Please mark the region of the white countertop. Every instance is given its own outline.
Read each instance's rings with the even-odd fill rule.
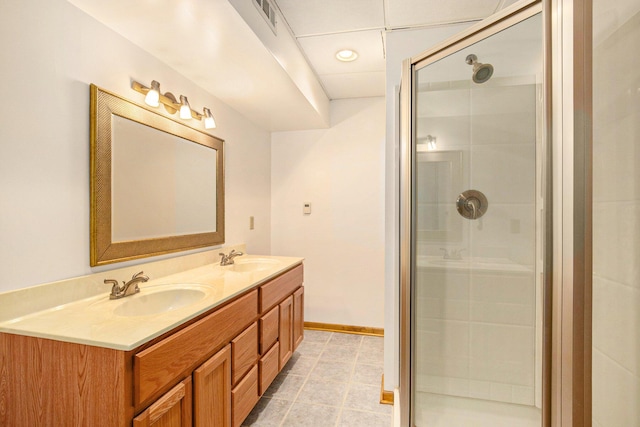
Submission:
[[[302,263],[303,258],[292,257],[260,256],[247,255],[235,259],[239,264],[257,259],[267,259],[271,261],[263,266],[259,271],[239,272],[232,268],[209,264],[161,277],[155,279],[152,269],[144,272],[151,278],[148,282],[140,284],[140,293],[117,300],[109,300],[109,292],[77,300],[0,322],[0,332],[44,338],[121,350],[131,350],[244,292],[263,283],[298,264]],[[170,288],[192,288],[202,298],[190,304],[157,314],[141,315],[119,315],[117,308],[134,299],[139,299]]]

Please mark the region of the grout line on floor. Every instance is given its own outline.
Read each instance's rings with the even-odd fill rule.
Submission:
[[[349,347],[356,351],[355,358],[351,364],[349,377],[346,382],[324,379],[319,377],[319,380],[329,383],[339,383],[345,385],[344,394],[341,400],[333,400],[335,404],[317,403],[313,401],[305,402],[298,402],[299,397],[311,379],[313,371],[317,368],[321,358],[335,334],[341,334],[341,332],[336,332],[326,331],[327,337],[323,342],[318,342],[319,346],[319,353],[315,356],[306,356],[302,353],[298,353],[297,361],[302,357],[310,358],[316,358],[304,375],[290,372],[285,374],[285,378],[290,375],[304,378],[303,379],[300,387],[292,399],[280,398],[273,396],[265,396],[262,398],[289,402],[290,404],[280,420],[274,419],[279,427],[284,425],[296,404],[311,405],[337,409],[335,422],[333,426],[338,427],[342,424],[344,415],[348,411],[353,411],[389,418],[390,423],[393,418],[393,414],[363,408],[353,408],[345,406],[352,385],[357,385],[370,386],[373,384],[362,383],[354,381],[359,358],[364,349],[364,338],[355,346],[332,343],[341,347]],[[363,363],[362,365],[366,365],[376,367],[380,366],[376,363]],[[249,425],[260,426],[260,421]],[[317,343],[314,341],[306,341],[310,343]],[[339,362],[337,359],[333,362]]]
[[[297,402],[298,398],[311,376],[311,374],[317,365],[324,350],[332,335],[332,332],[329,337],[324,343],[320,352],[316,358],[315,362],[304,377],[302,384],[299,389],[295,396],[291,402],[291,404],[288,409],[285,413],[279,425],[279,427],[283,425],[296,402]]]

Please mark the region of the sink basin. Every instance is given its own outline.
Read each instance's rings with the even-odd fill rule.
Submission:
[[[150,287],[141,289],[141,292],[133,296],[126,297],[116,302],[111,302],[119,305],[113,310],[115,315],[126,317],[154,315],[182,308],[202,300],[208,294],[204,289],[179,287],[179,285],[175,285],[170,288],[159,290],[154,292]]]
[[[230,266],[230,270],[240,273],[244,273],[261,271],[269,269],[275,265],[279,264],[279,261],[272,259],[264,258],[260,258],[238,259],[236,258],[233,265]]]

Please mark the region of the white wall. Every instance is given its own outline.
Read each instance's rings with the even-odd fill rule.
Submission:
[[[593,135],[593,401],[593,425],[597,427],[640,427],[640,263],[640,155],[640,106],[638,88],[640,59],[630,52],[637,52],[640,47],[640,4],[636,1],[610,2],[599,0],[594,2]]]
[[[272,255],[293,255],[305,257],[305,317],[306,321],[383,328],[384,292],[384,157],[385,107],[384,97],[331,101],[331,124],[330,129],[272,133]],[[312,214],[303,215],[303,202],[312,203]]]
[[[0,292],[123,266],[127,263],[93,269],[89,267],[89,219],[90,215],[89,182],[89,84],[93,83],[141,104],[142,96],[130,89],[130,78],[147,84],[153,79],[161,81],[163,90],[187,95],[193,108],[210,107],[219,126],[212,133],[225,140],[226,194],[226,239],[229,244],[245,242],[250,253],[270,253],[270,135],[170,68],[63,0],[39,1],[0,1],[0,55],[3,64],[0,87],[4,101],[0,106]],[[256,230],[249,231],[247,218],[255,215]]]

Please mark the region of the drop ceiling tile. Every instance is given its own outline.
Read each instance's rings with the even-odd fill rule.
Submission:
[[[446,1],[438,0],[387,0],[387,24],[392,28],[400,28],[410,26],[430,25],[471,20],[482,19],[489,16],[495,12],[501,0]]]
[[[297,39],[317,74],[350,73],[356,72],[379,71],[385,71],[385,62],[381,31],[377,30],[308,37]],[[358,52],[358,58],[351,62],[341,62],[336,59],[335,54],[340,50],[349,48]]]
[[[321,1],[313,0],[277,0],[276,3],[286,18],[287,22],[296,36],[301,36],[332,33],[346,31],[351,31],[384,27],[384,21],[383,0],[325,0]]]
[[[503,9],[509,6],[514,4],[520,0],[504,0],[501,6],[501,9]]]
[[[385,72],[370,72],[343,74],[337,74],[321,75],[320,78],[328,94],[330,99],[336,99],[385,96]]]

